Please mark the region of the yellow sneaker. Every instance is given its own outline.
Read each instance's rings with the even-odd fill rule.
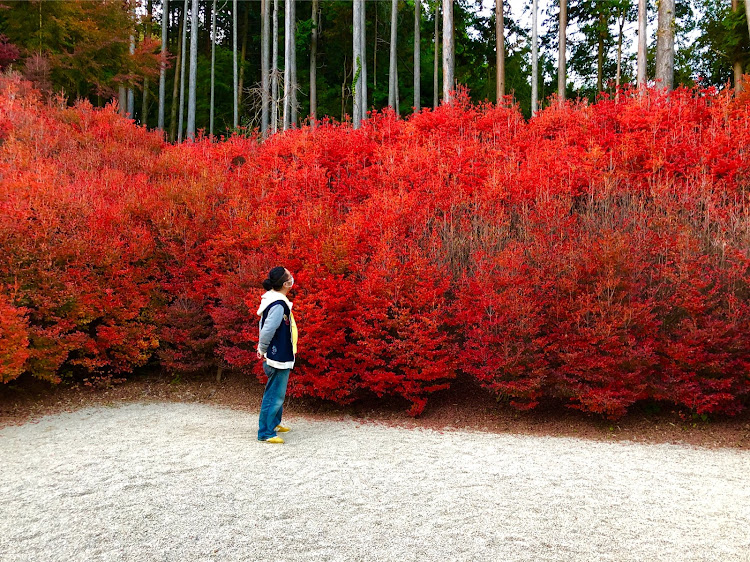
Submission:
[[[290,431],[290,428],[285,426],[279,425],[277,426],[276,426],[274,430],[277,432],[281,433],[285,433]]]
[[[284,440],[281,437],[275,436],[261,441],[266,443],[279,444],[284,444]]]

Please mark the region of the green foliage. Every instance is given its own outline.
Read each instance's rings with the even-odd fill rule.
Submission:
[[[620,26],[637,19],[637,2],[633,0],[571,0],[569,10],[569,20],[579,31],[582,38],[572,42],[572,55],[569,62],[570,67],[583,81],[583,86],[578,93],[593,99],[600,90],[607,89],[609,82],[614,83],[616,75],[618,42],[620,38]],[[631,77],[635,72],[624,70],[623,75]],[[623,70],[627,67],[627,61],[623,60]],[[624,49],[629,45],[624,39]]]
[[[24,56],[40,53],[45,57],[49,66],[51,80],[55,90],[62,91],[73,97],[107,97],[113,95],[119,85],[134,85],[142,82],[143,76],[147,74],[154,75],[158,72],[158,62],[156,56],[149,56],[155,47],[153,43],[143,43],[134,57],[129,54],[129,38],[132,25],[128,12],[124,10],[122,2],[112,0],[96,1],[79,1],[37,2],[3,2],[0,6],[0,29],[12,42],[20,47]]]
[[[737,60],[741,62],[744,70],[747,66],[750,49],[750,42],[748,32],[748,26],[742,2],[737,12],[732,12],[730,2],[723,2],[719,4],[710,0],[700,0],[700,4],[705,14],[698,25],[701,34],[694,47],[695,53],[694,60],[697,64],[697,70],[704,82],[713,85],[721,86],[731,81],[732,77],[732,65]]]

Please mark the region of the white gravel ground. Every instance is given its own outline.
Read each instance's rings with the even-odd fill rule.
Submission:
[[[137,404],[113,408],[92,408],[0,430],[0,561],[39,561],[346,560],[630,561],[750,561],[750,452],[698,449],[684,446],[616,443],[465,432],[404,429],[346,421],[286,420],[294,427],[283,446],[257,443],[255,415],[195,404]]]

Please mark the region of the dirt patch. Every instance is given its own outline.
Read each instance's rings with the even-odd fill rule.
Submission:
[[[530,412],[520,412],[496,400],[492,393],[469,381],[457,381],[451,389],[437,393],[431,397],[423,414],[415,419],[405,414],[409,404],[399,399],[367,397],[345,407],[317,399],[287,397],[285,413],[319,419],[354,419],[397,426],[436,429],[466,429],[498,433],[573,437],[609,441],[628,441],[648,443],[679,443],[711,448],[750,449],[750,411],[735,417],[712,417],[701,419],[667,404],[649,404],[634,408],[626,417],[613,421],[576,411],[554,403],[545,404]],[[220,383],[208,377],[173,378],[162,374],[136,377],[125,382],[100,388],[92,388],[79,385],[53,386],[39,381],[27,380],[0,386],[0,427],[34,421],[46,415],[72,411],[91,406],[139,402],[175,402],[212,404],[257,413],[264,388],[255,378],[228,372]]]

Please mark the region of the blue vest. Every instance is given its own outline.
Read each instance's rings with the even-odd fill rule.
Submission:
[[[292,343],[291,330],[290,309],[284,301],[278,300],[267,307],[262,314],[261,319],[261,329],[270,311],[274,306],[282,306],[284,310],[284,314],[282,322],[272,338],[266,353],[266,358],[279,363],[284,363],[294,361],[294,356]]]

